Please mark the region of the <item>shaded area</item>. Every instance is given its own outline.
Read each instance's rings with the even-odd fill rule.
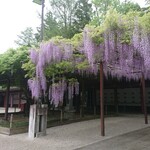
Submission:
[[[77,150],[149,150],[150,144],[149,140],[150,138],[150,127],[136,131],[131,132],[129,133],[114,137],[110,139],[94,143],[94,144],[89,145],[82,148],[76,149]]]

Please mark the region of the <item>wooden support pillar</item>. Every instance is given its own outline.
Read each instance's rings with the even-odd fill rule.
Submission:
[[[142,81],[141,79],[140,86],[140,94],[141,102],[140,100],[141,106],[141,111],[144,115],[144,111],[143,100],[143,94],[142,85]]]
[[[82,81],[82,92],[79,94],[81,94],[80,105],[80,118],[83,118],[84,116],[84,110],[85,96],[85,84],[83,79]]]
[[[5,112],[5,118],[7,121],[8,117],[8,111],[9,103],[10,89],[10,79],[8,79],[7,82],[7,88],[6,95],[6,99]]]
[[[92,96],[94,109],[94,115],[96,115],[96,89],[94,88],[92,88]]]
[[[21,108],[21,99],[22,93],[20,89],[19,93],[19,97],[18,108]]]
[[[142,72],[141,83],[141,87],[142,85],[141,89],[142,93],[141,91],[142,97],[141,95],[142,100],[142,104],[144,113],[145,120],[145,124],[148,124],[148,120],[147,111],[146,103],[145,90],[145,82],[144,75]]]
[[[105,136],[105,131],[104,116],[104,106],[103,91],[103,64],[104,63],[100,62],[100,113],[101,127],[101,136]]]
[[[10,97],[10,107],[13,107],[13,103],[14,97],[12,92],[9,97]]]
[[[117,87],[115,87],[114,92],[114,103],[116,112],[118,115],[118,100],[117,91]]]

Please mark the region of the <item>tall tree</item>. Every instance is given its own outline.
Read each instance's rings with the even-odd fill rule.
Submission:
[[[146,4],[150,4],[150,0],[145,0]]]
[[[116,9],[119,13],[124,14],[128,13],[130,11],[141,11],[141,10],[140,6],[136,3],[129,1],[131,0],[126,0],[122,2],[119,1],[121,0],[93,0],[92,2],[94,10],[93,12],[93,16],[91,24],[98,25],[100,25],[102,23],[106,16],[107,11],[111,8],[112,9]]]
[[[29,48],[25,46],[23,46],[16,49],[10,49],[8,50],[4,53],[0,55],[0,79],[9,79],[10,81],[10,85],[14,86],[18,86],[19,87],[23,90],[25,98],[26,98],[28,104],[30,104],[32,102],[31,99],[30,94],[28,90],[27,79],[25,77],[26,72],[22,69],[22,65],[30,60],[28,56],[29,52],[28,50]],[[2,85],[5,86],[7,86],[7,83],[6,83]]]
[[[4,53],[0,55],[0,75],[6,76],[8,75],[12,75],[16,78],[14,78],[15,83],[14,83],[15,85],[20,84],[20,80],[21,80],[25,77],[23,76],[25,75],[20,73],[22,69],[21,70],[22,63],[24,63],[28,61],[28,47],[22,46],[24,47],[21,47],[17,49],[10,49],[8,50]]]
[[[53,8],[51,12],[49,12],[46,14],[45,25],[45,33],[46,39],[53,37],[53,35],[58,36],[56,35],[60,35],[64,37],[65,38],[69,38],[73,37],[74,34],[80,32],[80,30],[84,28],[85,25],[89,23],[90,19],[91,11],[91,4],[88,2],[91,0],[73,0],[75,1],[69,0],[50,0],[50,4],[52,8]]]
[[[25,46],[32,47],[32,46],[37,44],[38,39],[36,38],[36,34],[34,34],[33,29],[31,27],[27,27],[23,32],[22,30],[19,36],[18,34],[18,39],[14,42],[18,45],[21,46]]]
[[[44,40],[47,40],[55,36],[61,35],[61,33],[59,25],[55,17],[54,18],[54,14],[50,11],[48,12],[47,12],[45,17],[44,24]]]
[[[130,11],[141,11],[141,8],[138,3],[134,3],[128,0],[125,0],[125,1],[121,3],[120,7],[117,8],[118,12],[122,13],[120,14],[125,14],[129,12]]]
[[[118,0],[92,0],[93,8],[94,8],[93,11],[94,9],[93,13],[92,24],[96,25],[100,25],[103,21],[107,12],[110,8],[111,6],[111,8],[115,8],[115,9],[119,7],[120,5],[120,1]]]
[[[71,32],[70,34],[70,30],[72,26],[73,18],[74,14],[77,1],[78,0],[51,0],[50,2],[53,9],[53,14],[55,14],[55,15],[58,20],[59,24],[60,24],[62,29],[62,33],[63,37],[68,37],[66,38],[72,37]]]
[[[78,0],[76,4],[74,18],[73,25],[74,33],[76,33],[81,32],[81,31],[85,26],[87,23],[88,25],[91,19],[92,7],[91,9],[92,5],[93,4],[89,3],[89,0]]]

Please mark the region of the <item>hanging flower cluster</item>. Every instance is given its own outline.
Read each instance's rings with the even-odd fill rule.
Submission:
[[[50,85],[49,90],[49,100],[51,103],[52,104],[57,107],[58,105],[63,103],[64,94],[67,88],[67,84],[65,80],[63,80],[65,79],[61,80],[57,83],[52,83],[54,84]]]
[[[38,80],[34,80],[30,79],[28,81],[29,89],[30,89],[32,94],[32,98],[36,98],[35,99],[39,98],[41,94],[41,90],[39,85],[39,81]]]
[[[79,82],[76,81],[78,80],[71,80],[71,83],[70,80],[67,87],[67,81],[65,79],[61,79],[58,83],[52,83],[49,88],[49,100],[51,103],[52,104],[57,107],[57,106],[62,105],[64,97],[65,92],[69,91],[68,92],[68,98],[69,100],[73,98],[74,95],[78,95],[79,93]]]
[[[92,41],[92,39],[90,35],[91,29],[87,27],[86,26],[83,32],[83,42],[84,46],[83,50],[85,54],[90,65],[89,69],[88,67],[86,71],[87,74],[92,74],[90,73],[97,75],[98,71],[97,60],[100,59],[100,54],[101,52],[99,51],[103,51],[103,43],[98,45]]]
[[[73,98],[75,96],[73,95],[78,95],[79,93],[79,82],[76,80],[72,80],[72,81],[68,83],[68,98],[69,100]]]
[[[32,80],[32,84],[38,86],[37,89],[41,89],[40,90],[36,90],[37,93],[35,95],[34,92],[34,86],[29,86],[32,93],[32,97],[39,97],[40,94],[38,92],[41,90],[41,92],[42,90],[44,95],[45,93],[47,88],[46,77],[44,71],[45,67],[49,64],[53,63],[57,63],[63,60],[68,60],[72,57],[73,51],[72,45],[69,43],[65,43],[61,42],[56,44],[54,41],[51,41],[47,43],[42,43],[39,51],[37,51],[33,49],[30,52],[30,56],[31,62],[35,64],[36,66],[36,75],[34,79]],[[30,84],[30,79],[29,82]],[[38,81],[38,85],[37,83]]]
[[[118,17],[118,25],[115,24],[115,27],[111,27],[105,29],[103,34],[104,42],[98,45],[94,42],[90,36],[90,33],[95,31],[91,31],[91,28],[85,28],[83,33],[84,35],[84,52],[87,57],[88,61],[92,68],[96,62],[103,61],[104,68],[104,72],[106,76],[111,75],[112,77],[116,77],[119,79],[123,77],[125,77],[130,80],[131,79],[139,80],[137,79],[141,78],[141,72],[143,72],[146,78],[150,79],[150,33],[146,32],[141,26],[137,18],[135,18],[133,29],[131,27],[128,29],[122,29],[124,28],[118,26],[120,22],[121,26],[125,26],[126,22],[121,21],[121,24]],[[95,58],[99,53],[102,57]],[[101,38],[100,35],[99,38]]]

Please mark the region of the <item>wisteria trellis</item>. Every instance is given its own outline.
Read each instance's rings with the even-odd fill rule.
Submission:
[[[145,29],[141,27],[136,17],[135,19],[133,29],[134,30],[130,30],[130,32],[128,36],[128,39],[124,40],[124,35],[126,34],[126,30],[122,31],[124,30],[118,26],[116,29],[107,28],[104,32],[101,33],[104,39],[104,41],[98,44],[93,42],[91,36],[90,38],[91,28],[86,27],[83,32],[84,36],[83,35],[84,41],[84,51],[91,66],[94,70],[94,65],[98,62],[102,61],[104,66],[104,70],[105,76],[111,75],[112,77],[116,77],[119,79],[125,76],[128,80],[132,79],[137,80],[141,77],[141,73],[144,73],[145,79],[150,79],[150,33],[145,30]],[[104,57],[100,57],[97,61],[97,59],[95,56],[99,55],[100,54]]]
[[[128,29],[130,30],[128,34],[127,38],[125,37],[127,30],[122,30],[121,25],[126,24],[118,19],[118,25],[114,28],[108,27],[102,32],[97,37],[103,38],[100,43],[95,43],[92,38],[91,33],[97,28],[91,27],[85,27],[83,32],[82,45],[78,46],[78,53],[84,53],[89,63],[89,67],[84,71],[88,74],[91,73],[97,75],[98,71],[98,67],[97,63],[101,61],[103,62],[105,76],[111,75],[112,77],[116,77],[119,79],[125,77],[130,80],[131,79],[137,80],[141,77],[141,73],[143,73],[146,79],[150,79],[150,33],[143,28],[140,24],[138,18],[135,17],[134,23],[133,27]],[[32,94],[32,96],[37,98],[41,95],[41,91],[46,91],[47,86],[46,82],[46,78],[44,74],[44,69],[46,66],[48,64],[61,62],[62,60],[73,61],[76,63],[80,63],[83,59],[72,59],[74,51],[73,47],[74,47],[72,43],[64,42],[59,42],[55,43],[52,39],[51,41],[46,43],[42,43],[39,51],[31,50],[30,54],[30,58],[33,63],[36,64],[36,77],[33,79],[28,81]],[[74,87],[77,95],[79,91],[79,85],[77,81],[73,84],[68,83],[62,78],[58,83],[52,84],[49,88],[49,100],[57,106],[63,101],[63,97],[68,85],[69,90],[70,88],[69,98],[72,98],[74,91]],[[122,24],[119,26],[120,22]]]
[[[45,93],[47,89],[47,84],[46,77],[44,73],[44,69],[48,64],[61,62],[63,60],[69,60],[72,58],[73,50],[72,45],[69,43],[61,43],[60,41],[58,46],[54,41],[52,41],[48,43],[42,43],[39,51],[33,50],[33,48],[30,52],[30,58],[33,64],[34,63],[36,66],[36,75],[34,79],[29,79],[28,81],[29,87],[31,91],[32,95],[32,97],[37,99],[41,96],[46,94]],[[65,79],[61,79],[60,81],[56,83],[54,81],[49,87],[49,98],[50,102],[56,106],[57,106],[61,103],[62,103],[65,91],[67,90],[67,83]],[[76,79],[75,82],[72,82],[68,83],[68,92],[69,98],[72,98],[75,93],[76,96],[79,92],[79,85]]]

